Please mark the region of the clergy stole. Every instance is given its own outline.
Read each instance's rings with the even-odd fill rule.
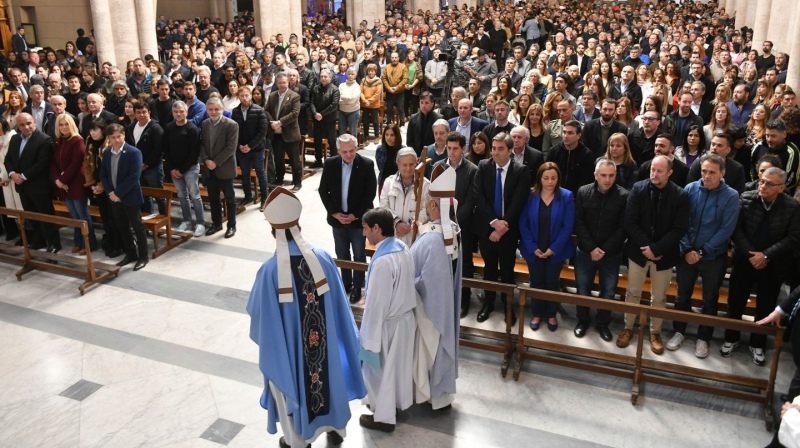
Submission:
[[[299,311],[303,353],[302,360],[303,365],[295,368],[302,368],[304,373],[302,382],[307,406],[309,423],[313,422],[316,416],[329,414],[330,388],[328,377],[327,340],[327,329],[325,316],[324,295],[318,296],[314,280],[308,265],[301,255],[291,256],[291,270],[294,278],[295,292]]]

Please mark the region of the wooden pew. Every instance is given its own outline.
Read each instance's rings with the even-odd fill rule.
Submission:
[[[209,204],[210,201],[207,188],[201,185],[199,187],[199,191],[201,199],[204,204]],[[170,183],[164,183],[164,189],[171,192],[174,200],[177,200],[177,189],[174,184]],[[228,210],[226,201],[223,198],[222,203],[222,221],[223,223],[227,221]],[[237,214],[245,211],[245,207],[237,207]],[[222,198],[222,192],[221,195]]]
[[[156,258],[166,252],[188,240],[193,236],[189,232],[173,235],[171,223],[172,192],[162,189],[146,187],[142,187],[142,192],[145,197],[151,197],[155,199],[166,199],[166,209],[164,215],[158,214],[147,215],[142,217],[143,223],[146,229],[152,232],[152,236],[154,247],[152,258]],[[166,239],[166,243],[164,247],[159,248],[159,236],[163,229]]]

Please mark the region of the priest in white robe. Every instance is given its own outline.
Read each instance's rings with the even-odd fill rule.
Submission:
[[[414,285],[414,264],[409,250],[403,242],[394,237],[394,225],[392,212],[383,208],[377,208],[369,211],[362,216],[362,224],[365,236],[376,248],[366,275],[365,295],[366,301],[360,329],[362,370],[368,394],[367,399],[373,415],[363,414],[359,421],[362,427],[389,432],[394,430],[396,422],[396,409],[405,410],[413,404],[413,363],[414,339],[416,326],[413,310],[416,304]]]
[[[450,408],[456,392],[456,380],[458,376],[458,347],[460,324],[461,262],[458,225],[451,220],[451,206],[454,202],[456,175],[455,170],[447,170],[440,165],[434,168],[429,192],[430,196],[425,202],[425,209],[431,221],[420,227],[420,236],[414,243],[411,250],[415,266],[415,287],[417,294],[417,305],[415,312],[417,327],[414,362],[415,368],[415,399],[417,403],[430,402],[434,410]]]

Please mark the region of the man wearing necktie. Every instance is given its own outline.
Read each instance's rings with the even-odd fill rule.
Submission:
[[[516,253],[519,241],[519,219],[530,189],[530,173],[524,165],[518,164],[512,159],[513,140],[510,135],[501,132],[492,139],[492,158],[481,161],[474,181],[473,192],[476,209],[471,225],[474,233],[479,237],[481,254],[485,262],[484,279],[497,282],[499,265],[499,281],[513,285]],[[494,308],[495,292],[486,291],[484,303],[477,317],[478,322],[485,322]],[[512,322],[517,319],[512,309]],[[504,304],[506,298],[501,298]]]
[[[12,36],[12,47],[14,52],[19,56],[21,56],[21,53],[28,50],[28,46],[25,37],[25,30],[23,26],[18,26],[17,33]]]
[[[23,83],[22,72],[17,68],[13,68],[9,70],[9,75],[11,82],[5,89],[8,92],[16,91],[21,94],[26,103],[29,101],[29,95],[28,93],[31,87],[29,83]],[[6,97],[8,94],[6,92]]]

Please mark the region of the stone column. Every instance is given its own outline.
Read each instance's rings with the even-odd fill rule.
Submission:
[[[260,30],[262,39],[266,42],[270,35],[283,34],[284,41],[288,42],[289,37],[291,33],[297,34],[299,38],[302,38],[301,17],[301,8],[297,1],[293,1],[289,3],[288,7],[276,7],[275,1],[267,0],[254,0],[254,5],[255,21],[257,30]],[[260,4],[256,7],[256,3]]]
[[[211,14],[211,18],[212,22],[217,18],[221,18],[219,4],[219,0],[209,0]]]
[[[759,0],[756,4],[756,12],[754,20],[754,29],[752,43],[752,48],[761,48],[764,41],[767,40],[767,35],[770,18],[771,9],[773,0]]]
[[[114,13],[110,20],[114,43],[117,64],[124,73],[124,68],[127,61],[142,57],[144,54],[141,52],[139,40],[132,37],[138,34],[136,8],[133,1],[125,0],[106,0],[108,4],[109,10],[113,10]],[[154,32],[154,22],[151,22],[151,31]]]
[[[298,42],[302,42],[302,12],[301,1],[295,0],[290,0],[289,3],[290,8],[289,12],[290,16],[289,29],[289,33],[284,33],[284,41],[288,43],[290,34],[295,34],[298,38]],[[348,9],[350,6],[348,1],[348,3]]]
[[[735,28],[740,29],[746,25],[747,7],[747,0],[734,0],[736,5],[735,12],[736,12],[735,19]]]
[[[140,51],[141,56],[148,54],[153,55],[157,60],[158,56],[158,46],[155,31],[155,11],[151,1],[136,1],[135,4],[136,18]]]
[[[225,0],[226,14],[226,22],[233,22],[235,15],[234,8],[234,4],[232,3],[236,0]]]
[[[362,20],[366,20],[370,28],[376,19],[380,19],[383,23],[385,19],[385,2],[366,0],[350,0],[347,6],[348,23],[353,29],[357,30],[359,24]]]
[[[761,2],[761,0],[756,1],[747,1],[747,14],[745,23],[748,27],[753,28],[755,24],[756,18],[756,13],[758,6]]]
[[[112,28],[112,22],[108,0],[91,0],[90,4],[92,16],[93,26],[96,38],[96,49],[99,63],[109,62],[114,65],[118,64],[116,53]]]
[[[787,76],[787,84],[797,88],[800,84],[800,39],[793,39],[783,40],[791,43],[791,47],[788,51],[789,57],[789,62]],[[792,28],[783,28],[786,29],[796,29],[797,26],[800,26],[800,8],[795,7],[791,9],[793,18],[787,21],[789,25],[792,25]]]

